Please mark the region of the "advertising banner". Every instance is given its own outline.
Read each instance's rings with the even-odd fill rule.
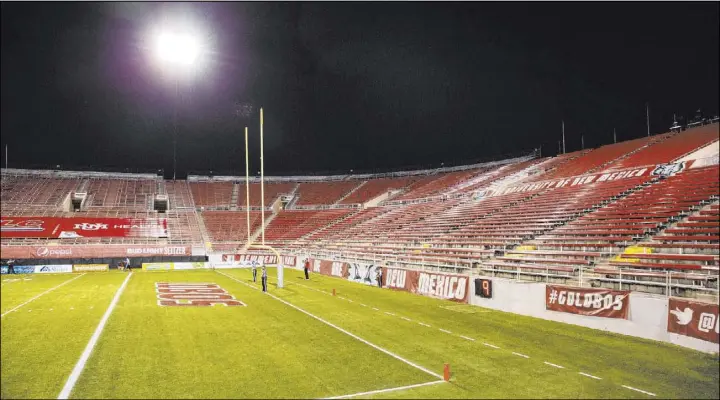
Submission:
[[[551,285],[546,285],[546,309],[548,310],[590,316],[610,318],[627,319],[629,307],[630,291],[624,291],[605,289],[581,288],[567,287]]]
[[[383,287],[397,290],[410,291],[412,286],[410,282],[415,282],[414,286],[417,287],[417,282],[419,271],[394,268],[383,268]]]
[[[66,273],[73,272],[72,265],[34,265],[34,273]]]
[[[191,248],[188,246],[148,246],[126,245],[77,245],[73,246],[3,246],[0,250],[3,258],[28,259],[84,258],[96,258],[138,256],[187,256],[191,255]]]
[[[241,262],[246,261],[248,262],[255,261],[263,265],[276,265],[278,260],[277,261],[277,256],[273,255],[253,254],[222,254],[222,261],[225,262]]]
[[[206,263],[204,262],[176,262],[174,263],[173,264],[173,269],[176,270],[186,270],[201,269],[206,268]]]
[[[14,266],[14,273],[19,274],[27,274],[34,273],[35,271],[35,266],[16,266],[18,265]],[[0,266],[0,273],[3,274],[8,274],[9,270],[10,269],[6,266],[2,266],[1,268]]]
[[[514,193],[529,192],[535,191],[543,189],[578,186],[609,181],[620,180],[650,175],[653,169],[649,168],[634,168],[621,171],[609,172],[604,172],[580,176],[550,180],[525,184],[503,188],[492,194],[494,196]]]
[[[156,263],[142,263],[142,270],[145,271],[172,270],[173,268],[173,263],[163,262],[160,262]]]
[[[296,256],[283,255],[282,258],[282,262],[283,266],[295,267],[296,265]]]
[[[73,271],[76,272],[89,272],[108,271],[109,269],[109,265],[107,264],[76,264],[74,265],[73,266]]]
[[[691,337],[709,342],[720,343],[720,327],[719,306],[715,304],[704,303],[674,298],[670,298],[668,305],[668,313],[667,328],[668,332]]]
[[[69,238],[92,237],[145,237],[158,238],[167,237],[167,220],[163,218],[89,218],[25,217],[4,217],[0,218],[0,237],[5,238]]]
[[[377,286],[378,271],[382,269],[380,265],[357,263],[348,263],[348,272],[347,279],[354,282],[362,283],[368,285]]]

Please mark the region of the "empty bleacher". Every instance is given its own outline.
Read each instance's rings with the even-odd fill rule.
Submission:
[[[94,208],[98,207],[107,208],[124,208],[136,210],[147,210],[149,207],[149,201],[156,192],[156,180],[122,179],[91,179],[87,187],[87,191],[88,197],[85,203],[85,208]]]
[[[399,177],[397,178],[386,178],[370,179],[360,186],[353,192],[342,200],[339,204],[351,204],[364,203],[373,199],[390,191],[403,189],[414,182],[418,178],[412,177]]]
[[[299,198],[296,204],[301,206],[310,205],[332,205],[338,201],[352,190],[362,183],[362,181],[352,180],[354,181],[340,181],[318,182],[306,182],[300,183],[297,189],[296,194]]]
[[[232,202],[233,182],[188,182],[192,193],[194,203],[196,207],[217,208],[227,209],[230,208]]]
[[[280,183],[266,182],[264,186],[264,201],[265,207],[271,206],[280,196],[290,194],[294,190],[298,183],[290,183],[282,182]],[[252,207],[260,207],[262,203],[261,190],[260,183],[250,183],[249,187],[250,205]],[[238,185],[238,198],[237,205],[241,207],[247,207],[247,198],[246,185],[242,183]]]
[[[247,211],[203,211],[200,215],[203,219],[204,224],[210,239],[213,243],[224,242],[246,242],[248,237],[252,235],[261,225],[261,213],[256,211],[250,212],[250,233],[248,233],[247,226]]]

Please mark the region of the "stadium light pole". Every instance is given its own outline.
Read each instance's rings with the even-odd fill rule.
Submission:
[[[180,101],[179,78],[177,74],[181,69],[190,69],[195,66],[201,52],[201,46],[199,40],[192,35],[185,33],[172,32],[171,31],[158,33],[155,38],[154,48],[156,57],[163,67],[173,74],[175,89],[175,101],[173,113],[173,180],[176,180],[177,127],[178,101]]]

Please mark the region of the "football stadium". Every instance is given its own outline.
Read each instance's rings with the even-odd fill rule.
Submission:
[[[243,108],[248,128],[234,135],[236,174],[203,173],[176,177],[175,168],[185,169],[173,152],[173,174],[64,168],[48,160],[44,168],[25,168],[6,154],[1,177],[1,399],[61,398],[714,398],[720,397],[719,339],[720,203],[720,124],[717,117],[678,118],[655,132],[643,131],[593,147],[582,145],[566,151],[564,124],[558,153],[538,149],[491,157],[479,162],[367,173],[266,173],[264,143],[277,133],[267,127],[280,111],[256,106]],[[195,45],[184,36],[164,36],[166,59],[182,63],[195,57]],[[259,141],[259,149],[248,144],[249,136]]]

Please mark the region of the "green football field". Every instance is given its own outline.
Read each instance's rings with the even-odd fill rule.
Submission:
[[[316,274],[304,281],[299,271],[285,269],[285,289],[275,288],[274,271],[270,271],[270,294],[261,293],[248,270],[232,270],[172,272],[103,272],[76,274],[3,276],[0,301],[2,337],[1,398],[57,398],[64,389],[70,398],[326,398],[331,397],[388,398],[719,398],[718,357],[679,347],[368,286]],[[216,283],[244,306],[178,307],[159,306],[155,283]],[[450,365],[451,382],[442,381],[444,363]]]

